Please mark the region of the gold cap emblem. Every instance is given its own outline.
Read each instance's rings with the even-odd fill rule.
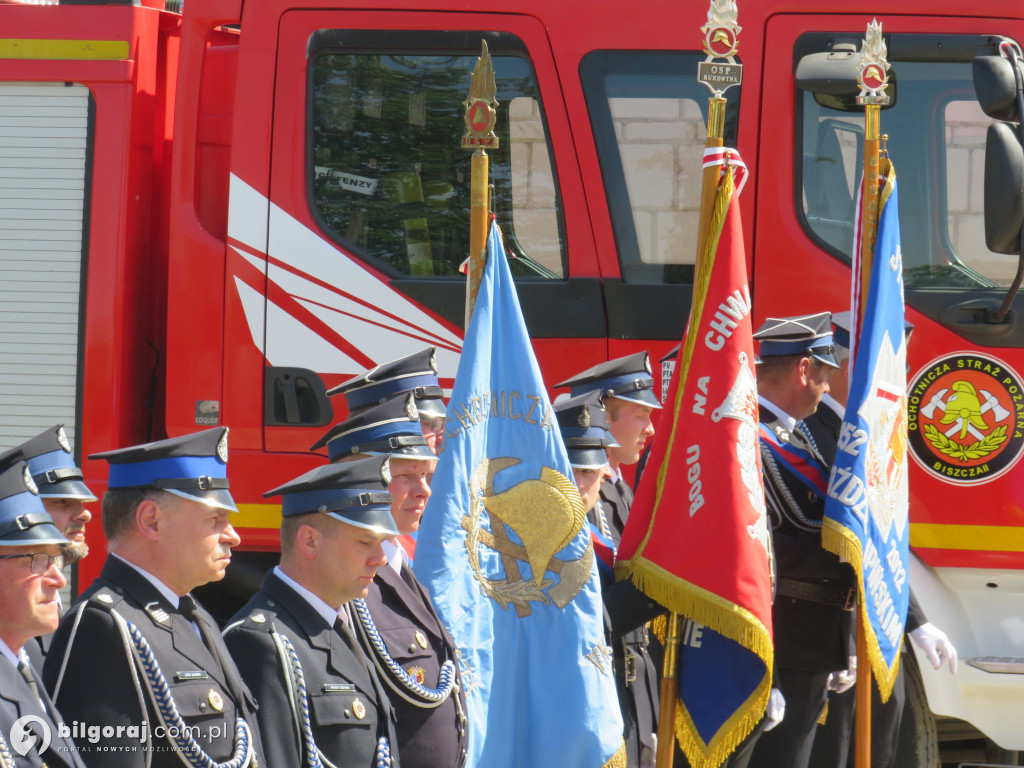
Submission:
[[[211,689],[208,694],[208,700],[210,705],[215,711],[220,712],[224,710],[224,702],[222,696],[215,689]]]
[[[366,708],[362,701],[358,698],[355,698],[352,703],[352,710],[355,717],[360,720],[364,719],[366,715]]]

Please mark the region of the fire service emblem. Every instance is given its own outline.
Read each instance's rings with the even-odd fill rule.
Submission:
[[[948,482],[965,485],[986,483],[1000,476],[1017,463],[1024,447],[1024,392],[1020,376],[1001,361],[991,357],[963,352],[936,359],[917,374],[908,390],[908,434],[913,457],[923,468]]]

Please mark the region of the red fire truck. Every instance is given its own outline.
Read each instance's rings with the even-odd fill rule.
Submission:
[[[469,155],[460,149],[463,102],[482,40],[493,56],[498,88],[500,148],[491,154],[494,208],[511,250],[519,294],[541,366],[551,383],[606,358],[648,348],[655,360],[679,340],[690,301],[707,91],[696,81],[707,3],[519,0],[385,0],[348,7],[337,0],[188,0],[183,13],[151,0],[0,5],[0,445],[11,446],[57,422],[67,423],[81,455],[219,424],[231,426],[231,478],[244,545],[220,594],[245,590],[275,556],[277,511],[260,493],[322,461],[307,449],[343,413],[324,390],[368,367],[434,344],[442,378],[451,384],[460,350],[464,287],[458,268],[468,252]],[[738,147],[752,174],[742,203],[756,326],[764,317],[849,308],[850,253],[863,121],[850,101],[823,79],[795,75],[809,56],[854,64],[867,21],[881,19],[895,83],[881,123],[899,176],[907,314],[915,328],[909,350],[912,583],[929,619],[948,633],[963,658],[956,677],[923,663],[910,669],[905,765],[933,765],[939,743],[945,759],[1018,764],[1024,682],[1024,297],[997,319],[1019,261],[986,248],[984,198],[986,117],[975,96],[971,62],[997,36],[1024,41],[1024,11],[1017,0],[992,0],[982,9],[953,0],[868,2],[774,0],[740,4],[742,85],[729,90],[725,144]],[[104,465],[83,461],[90,487],[103,491]],[[81,583],[96,575],[101,557],[82,564]]]

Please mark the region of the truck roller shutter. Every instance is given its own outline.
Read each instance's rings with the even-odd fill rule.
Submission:
[[[57,423],[63,423],[74,444],[80,341],[80,295],[83,260],[89,118],[89,91],[85,86],[56,83],[0,83],[0,449],[10,448]]]

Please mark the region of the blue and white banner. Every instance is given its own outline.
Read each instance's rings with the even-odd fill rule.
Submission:
[[[470,731],[467,767],[576,766],[583,768],[625,765],[622,727],[609,649],[604,638],[601,594],[590,531],[557,424],[526,329],[499,231],[493,223],[488,243],[488,258],[448,407],[444,444],[432,482],[432,493],[419,531],[414,568],[458,646]]]
[[[897,673],[909,599],[909,525],[908,521],[906,353],[901,249],[895,172],[883,157],[880,185],[880,215],[869,286],[852,368],[848,400],[829,485],[822,533],[824,546],[848,560],[858,573],[861,594],[860,619],[867,629],[868,655],[884,701],[889,696]],[[855,262],[854,275],[860,273]]]

